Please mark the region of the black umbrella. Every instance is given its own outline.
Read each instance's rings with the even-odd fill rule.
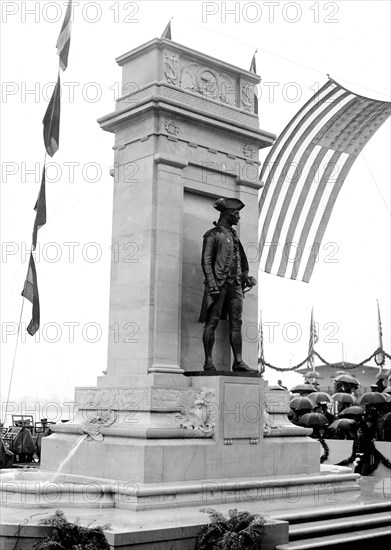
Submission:
[[[357,424],[355,420],[347,418],[342,418],[335,420],[329,427],[330,430],[348,430],[352,427],[357,426]]]
[[[310,393],[316,391],[316,389],[313,385],[309,384],[299,384],[295,386],[289,391],[302,394],[303,393]]]
[[[307,397],[311,399],[316,403],[332,403],[333,401],[330,395],[324,392],[312,392],[314,393],[310,393]]]
[[[376,392],[366,392],[357,399],[356,404],[359,405],[369,405],[367,404],[374,405],[383,404],[387,402],[387,400],[386,396],[380,393]]]
[[[323,414],[319,413],[306,413],[300,418],[299,423],[299,424],[310,427],[323,427],[329,424],[327,419]]]
[[[353,405],[355,406],[352,406],[348,407],[339,413],[339,416],[348,416],[346,417],[352,416],[354,417],[363,415],[364,411],[364,408],[359,406]]]
[[[338,392],[332,395],[333,400],[341,403],[345,403],[354,404],[356,400],[356,398],[351,394],[349,394],[341,392]]]
[[[316,403],[307,397],[296,397],[291,400],[290,405],[291,409],[298,410],[311,410],[315,408],[316,407]]]
[[[358,379],[350,375],[343,374],[338,376],[335,379],[336,382],[343,382],[351,384],[360,385],[360,383]]]

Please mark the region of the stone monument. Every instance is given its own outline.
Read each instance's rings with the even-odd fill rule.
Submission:
[[[87,481],[100,484],[102,500],[99,505],[142,509],[203,504],[207,494],[209,503],[236,501],[238,493],[254,489],[254,498],[263,500],[262,487],[274,487],[281,493],[285,483],[303,484],[307,492],[341,475],[319,476],[319,443],[307,437],[311,430],[292,425],[285,416],[289,406],[288,391],[270,391],[262,376],[230,372],[232,361],[225,323],[219,324],[213,358],[220,376],[203,373],[202,325],[197,321],[203,292],[201,262],[202,235],[210,228],[212,205],[219,197],[233,197],[245,203],[245,221],[238,230],[245,249],[257,243],[257,196],[260,188],[258,150],[271,145],[276,136],[260,129],[254,101],[254,88],[260,80],[258,76],[165,39],[155,39],[116,59],[123,71],[122,93],[113,112],[98,120],[103,130],[115,133],[114,171],[113,241],[119,254],[111,264],[110,329],[107,374],[98,378],[97,387],[76,388],[77,411],[73,422],[53,426],[54,434],[42,440],[41,471],[60,473],[65,484],[75,481],[78,487]],[[257,325],[257,291],[245,295],[243,332]],[[243,360],[254,368],[257,363],[257,341],[244,337]],[[355,476],[346,474],[346,482],[356,490]],[[255,258],[249,272],[256,270]]]

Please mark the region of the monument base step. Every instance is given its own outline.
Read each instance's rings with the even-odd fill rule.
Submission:
[[[361,476],[352,473],[349,468],[335,467],[316,475],[308,475],[265,477],[247,477],[236,480],[228,479],[208,479],[197,481],[141,484],[110,479],[102,479],[49,472],[15,472],[10,470],[2,474],[0,486],[3,506],[15,508],[64,508],[69,507],[92,508],[117,508],[138,511],[192,507],[209,507],[221,504],[231,504],[235,507],[245,507],[250,503],[258,503],[261,510],[268,511],[290,508],[294,510],[299,503],[300,507],[308,509],[317,504],[328,505],[346,503],[350,503],[359,497],[360,489],[357,479]]]

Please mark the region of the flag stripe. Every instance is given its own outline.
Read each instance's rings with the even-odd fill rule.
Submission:
[[[326,189],[329,178],[341,153],[332,151],[326,151],[325,160],[323,168],[320,172],[321,176],[319,183],[315,188],[313,197],[305,216],[303,215],[304,223],[297,244],[297,256],[295,260],[292,264],[292,271],[291,278],[296,280],[298,271],[302,261],[307,255],[311,253],[311,245],[313,246],[312,242],[307,246],[308,236],[315,226],[314,220],[322,202],[326,204],[331,190],[329,185]]]
[[[314,176],[313,170],[305,168],[308,166],[312,168],[316,166],[320,166],[328,150],[315,145],[309,156],[304,170],[308,171],[302,187],[296,185],[292,199],[289,205],[286,217],[290,224],[285,223],[280,236],[281,244],[284,243],[278,250],[278,255],[275,261],[279,264],[278,275],[284,277],[288,265],[288,261],[290,262],[290,254],[286,253],[285,247],[290,243],[296,243],[295,233],[301,234],[302,224],[304,220],[303,212],[308,211],[308,204],[311,204],[316,188],[311,185],[314,177],[319,179],[319,168]]]
[[[272,194],[271,189],[265,189],[265,200],[260,213],[260,222],[262,225],[261,244],[263,239],[267,235],[271,216],[275,211],[277,199],[285,180],[287,169],[289,169],[296,154],[300,154],[312,139],[317,130],[317,124],[323,113],[319,114],[318,107],[314,107],[305,121],[300,122],[295,129],[289,142],[284,144],[269,175],[270,188],[274,185],[274,190]],[[339,108],[334,104],[328,104],[324,102],[320,108],[321,112],[325,111],[325,114],[329,114]],[[349,96],[339,97],[337,101],[345,102],[349,101]]]
[[[319,114],[316,110],[310,114],[306,121],[298,125],[299,129],[293,136],[289,144],[285,144],[284,148],[281,152],[281,164],[274,174],[270,172],[270,178],[275,180],[274,188],[274,192],[269,194],[271,198],[270,202],[265,202],[263,210],[260,214],[260,221],[262,228],[260,243],[262,255],[263,242],[268,240],[268,234],[270,225],[275,223],[275,217],[280,215],[282,203],[285,197],[286,189],[289,185],[288,175],[290,170],[296,166],[292,163],[296,157],[300,164],[300,159],[318,131],[318,126],[320,118],[325,115],[332,116],[340,107],[340,105],[344,105],[351,100],[350,96],[343,95],[336,100],[337,104],[325,105],[324,110],[326,112]],[[286,212],[282,212],[283,217]]]
[[[262,169],[260,179],[267,178],[259,203],[260,234],[259,239],[260,269],[273,274],[309,281],[318,257],[319,248],[341,187],[355,159],[370,138],[390,115],[390,104],[365,98],[352,93],[330,79],[328,83],[305,105],[286,127],[270,152]]]
[[[319,214],[323,213],[315,236],[312,242],[317,245],[316,248],[319,248],[321,243],[336,200],[347,175],[355,160],[355,157],[349,156],[344,156],[347,154],[343,154],[343,164],[338,178],[336,183],[332,189],[326,206],[323,212],[322,208],[317,209]],[[316,262],[316,256],[312,254],[309,258],[306,266],[303,262],[300,267],[305,267],[305,270],[301,279],[305,282],[309,282]],[[317,224],[313,226],[316,228]]]
[[[296,124],[298,120],[305,118],[308,112],[313,109],[313,106],[317,104],[321,105],[326,100],[333,96],[336,86],[328,81],[302,108],[286,126],[273,146],[273,147],[267,156],[264,164],[261,170],[260,180],[267,180],[272,166],[273,165],[272,158],[276,158],[285,142],[285,138],[291,130]],[[263,196],[261,196],[260,202],[262,205]]]
[[[269,252],[266,263],[265,270],[268,272],[275,258],[274,252],[279,256],[287,257],[285,249],[285,244],[281,234],[284,226],[284,223],[287,219],[287,212],[290,205],[293,204],[292,197],[293,192],[298,189],[297,182],[301,172],[304,168],[307,161],[311,156],[311,154],[319,148],[315,149],[315,146],[312,150],[308,148],[305,150],[293,177],[290,184],[288,191],[282,204],[276,206],[276,216],[280,211],[276,224],[276,228],[271,241],[276,245]],[[282,199],[284,196],[284,192],[279,195]],[[292,225],[285,225],[289,228]],[[307,187],[307,191],[311,190]],[[324,155],[326,152],[324,149]]]

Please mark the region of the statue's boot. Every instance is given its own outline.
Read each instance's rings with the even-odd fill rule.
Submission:
[[[256,369],[254,369],[249,366],[243,361],[243,360],[239,362],[235,361],[234,362],[232,367],[232,371],[237,372],[244,372],[256,373],[260,372]]]
[[[205,362],[203,368],[204,372],[218,372],[213,362],[212,355],[215,340],[214,329],[213,327],[206,326],[204,330],[203,338],[203,342],[205,354]]]
[[[256,373],[260,372],[256,369],[253,369],[242,360],[242,337],[240,329],[238,330],[231,330],[230,339],[232,349],[234,357],[234,362],[232,367],[232,371],[237,372],[243,372]]]

